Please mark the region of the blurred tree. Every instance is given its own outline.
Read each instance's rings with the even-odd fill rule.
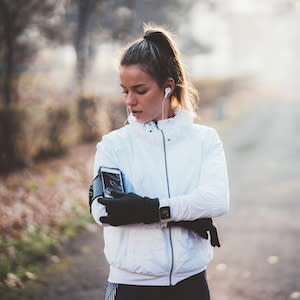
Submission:
[[[88,62],[92,56],[93,50],[93,45],[90,40],[91,26],[93,14],[97,5],[98,5],[102,2],[98,0],[75,0],[76,5],[77,9],[77,24],[74,35],[74,44],[77,60],[76,68],[77,84],[77,89],[80,95],[84,90],[84,81],[86,74]]]
[[[95,48],[101,43],[114,40],[127,41],[141,33],[143,23],[150,22],[160,25],[168,24],[171,28],[176,29],[182,22],[181,18],[194,2],[194,0],[167,0],[163,1],[157,0],[69,0],[65,2],[65,19],[67,30],[71,29],[72,38],[76,54],[76,87],[79,95],[85,94],[85,83],[87,72],[96,52]]]
[[[88,69],[93,60],[94,56],[96,52],[95,48],[100,44],[108,40],[117,39],[124,39],[127,35],[127,31],[129,27],[127,23],[131,11],[122,3],[129,1],[111,0],[70,0],[65,2],[65,21],[68,28],[71,29],[68,34],[71,34],[76,56],[76,83],[78,95],[81,95],[85,93],[85,81]]]
[[[57,31],[52,18],[58,1],[54,0],[18,0],[14,1],[6,0],[0,0],[0,56],[1,63],[0,70],[2,85],[2,102],[6,105],[17,101],[18,97],[17,92],[17,84],[19,75],[24,69],[24,64],[27,59],[32,56],[35,48],[33,37],[43,33],[47,34],[48,36],[58,38],[55,34]],[[39,40],[35,38],[35,43]]]

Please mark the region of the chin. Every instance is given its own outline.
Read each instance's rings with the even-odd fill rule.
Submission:
[[[149,118],[148,118],[141,116],[134,116],[134,118],[135,118],[137,122],[142,123],[146,123],[152,120]]]
[[[148,122],[152,120],[150,120],[142,118],[136,118],[136,121],[143,124]]]
[[[151,121],[156,121],[161,119],[160,117],[154,116],[150,117],[152,116],[134,116],[137,122],[142,123],[142,124],[147,123]]]

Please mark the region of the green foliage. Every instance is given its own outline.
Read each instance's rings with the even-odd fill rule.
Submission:
[[[49,255],[54,253],[62,240],[66,238],[72,238],[76,237],[78,232],[86,227],[86,225],[92,222],[92,219],[89,213],[84,212],[84,214],[80,208],[73,207],[64,219],[64,221],[54,225],[51,227],[42,227],[31,232],[24,233],[19,231],[15,231],[14,237],[0,237],[0,282],[5,282],[8,273],[12,273],[22,280],[28,280],[28,272],[34,273],[38,271],[40,265]]]
[[[63,177],[59,174],[51,174],[49,175],[48,175],[45,181],[46,186],[52,186],[58,183],[63,181]]]
[[[29,181],[28,183],[27,181],[27,189],[32,192],[36,191],[38,189],[38,185],[37,183],[33,181]]]
[[[0,254],[0,281],[4,280],[9,272],[11,272],[12,268],[12,261],[9,259],[8,259],[6,254],[4,253],[2,253]],[[2,241],[1,242],[1,247],[2,248]],[[1,250],[1,252],[4,250],[2,249]]]
[[[79,230],[84,229],[87,223],[89,223],[93,222],[92,218],[91,218],[90,214],[82,214],[81,209],[82,208],[77,208],[76,206],[72,206],[72,207],[65,220],[59,223],[59,232],[61,232],[61,235],[71,238],[75,237],[78,231]]]
[[[26,234],[15,246],[18,253],[25,253],[19,256],[19,264],[21,265],[28,264],[34,261],[39,260],[43,258],[50,252],[54,249],[55,243],[55,239],[47,232],[43,232],[42,230],[38,230],[38,231],[31,233]],[[30,256],[25,254],[29,254],[30,252]]]
[[[54,250],[55,242],[52,235],[47,232],[45,232],[38,230],[30,233],[22,234],[20,238],[7,239],[3,238],[0,241],[0,247],[1,251],[0,260],[0,281],[3,281],[8,273],[13,273],[18,274],[24,276],[25,273],[32,264],[35,264],[45,258],[48,254],[50,252]]]

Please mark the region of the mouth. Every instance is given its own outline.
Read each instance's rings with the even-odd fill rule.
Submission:
[[[137,116],[138,114],[142,113],[142,111],[134,110],[130,110],[130,112],[131,112],[133,116]]]

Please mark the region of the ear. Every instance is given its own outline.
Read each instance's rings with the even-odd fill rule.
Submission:
[[[171,77],[169,77],[166,81],[166,83],[164,85],[164,92],[166,88],[170,88],[170,92],[168,92],[168,97],[169,97],[173,94],[175,87],[175,82],[173,78]]]

